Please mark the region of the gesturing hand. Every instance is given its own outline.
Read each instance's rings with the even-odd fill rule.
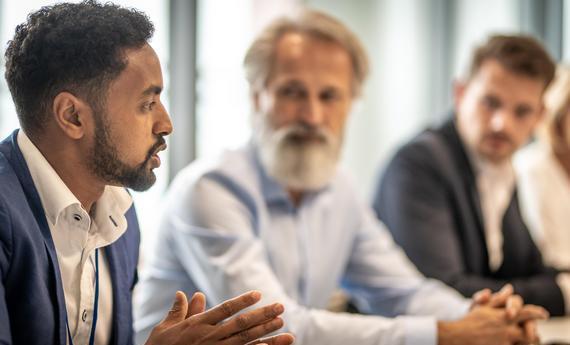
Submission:
[[[249,292],[227,301],[205,312],[205,296],[201,293],[195,293],[189,304],[186,296],[183,292],[177,291],[174,303],[164,320],[155,327],[145,345],[240,345],[247,344],[288,345],[293,343],[294,339],[291,334],[283,334],[263,339],[259,338],[276,330],[283,326],[283,320],[278,316],[284,312],[284,307],[278,303],[252,310],[222,322],[244,309],[258,302],[262,295],[256,291]]]

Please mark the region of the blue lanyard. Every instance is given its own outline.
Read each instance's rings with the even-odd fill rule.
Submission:
[[[94,306],[93,319],[92,326],[90,334],[89,345],[94,345],[96,325],[97,324],[98,312],[99,288],[99,262],[98,247],[95,251],[95,291]],[[73,340],[71,334],[67,317],[67,312],[66,315],[66,324],[69,342],[70,345],[73,345]]]

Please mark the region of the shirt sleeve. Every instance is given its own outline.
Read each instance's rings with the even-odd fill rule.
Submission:
[[[279,302],[284,304],[286,310],[284,317],[287,329],[295,334],[299,343],[318,345],[344,344],[375,345],[388,344],[427,345],[436,343],[436,320],[433,316],[417,317],[402,317],[388,318],[380,316],[372,316],[335,313],[305,307],[287,295],[271,268],[266,248],[262,240],[254,234],[253,225],[256,216],[251,213],[244,198],[239,198],[227,188],[212,180],[202,179],[188,196],[182,198],[182,209],[191,212],[171,213],[168,218],[172,247],[180,264],[193,279],[198,288],[206,294],[210,304],[217,304],[227,299],[252,289],[261,291],[263,297],[261,304]]]
[[[411,262],[400,247],[395,244],[391,235],[384,225],[378,221],[367,207],[361,206],[359,211],[362,215],[360,230],[356,238],[350,261],[347,267],[344,285],[352,295],[359,309],[367,313],[391,316],[400,315],[432,315],[441,320],[455,320],[464,316],[470,308],[471,301],[465,298],[455,290],[438,281],[424,277]]]

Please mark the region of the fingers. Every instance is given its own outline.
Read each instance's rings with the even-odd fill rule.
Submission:
[[[543,320],[548,318],[549,316],[548,312],[543,308],[539,306],[531,305],[526,305],[522,307],[522,308],[516,316],[513,321],[520,323],[530,320]]]
[[[289,345],[294,343],[295,339],[292,334],[284,333],[286,334],[281,334],[274,336],[266,338],[259,339],[255,341],[248,343],[248,345]]]
[[[271,320],[263,324],[258,325],[252,328],[246,329],[234,334],[223,341],[222,344],[227,345],[239,345],[246,344],[277,330],[281,328],[284,324],[282,319],[278,317]],[[263,340],[264,343],[268,343],[272,338],[270,338]]]
[[[491,290],[486,288],[475,293],[472,298],[473,300],[473,305],[482,305],[488,303],[490,299],[492,294]]]
[[[173,304],[171,308],[162,323],[177,323],[184,320],[186,316],[188,308],[188,303],[186,295],[182,291],[177,291],[175,295],[175,299]]]
[[[285,311],[283,305],[276,303],[239,315],[223,324],[220,329],[220,334],[224,337],[232,335],[268,322],[276,318]]]
[[[511,321],[515,319],[518,314],[523,307],[524,303],[522,297],[518,295],[512,295],[510,296],[509,296],[506,302],[505,311],[506,309],[507,320]]]
[[[199,314],[205,311],[206,305],[206,298],[204,294],[200,292],[195,292],[190,301],[186,317],[187,318],[191,316]]]
[[[261,298],[260,292],[256,291],[251,291],[234,298],[224,302],[221,304],[203,313],[199,316],[203,322],[213,325],[218,323],[226,319],[244,309],[258,302]]]
[[[523,324],[523,326],[525,335],[529,344],[539,344],[540,342],[537,329],[537,323],[532,321],[528,321]]]
[[[509,297],[513,295],[514,291],[514,287],[510,284],[506,284],[496,293],[492,295],[488,304],[490,306],[496,308],[505,306]]]
[[[526,338],[522,328],[517,325],[509,325],[511,326],[507,326],[506,334],[510,344],[525,342]]]

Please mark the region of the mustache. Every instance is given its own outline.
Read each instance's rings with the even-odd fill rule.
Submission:
[[[322,142],[330,142],[330,136],[328,132],[321,128],[317,127],[308,126],[304,124],[296,124],[291,126],[284,129],[283,136],[285,140],[291,141],[299,143],[305,142],[311,140],[316,140]]]
[[[156,143],[149,149],[147,156],[147,160],[151,160],[149,159],[155,154],[162,150],[166,149],[167,146],[165,140],[163,136],[159,136]]]
[[[484,139],[499,140],[506,141],[510,143],[513,143],[513,141],[509,136],[504,133],[500,132],[496,133],[493,133],[485,135]]]

